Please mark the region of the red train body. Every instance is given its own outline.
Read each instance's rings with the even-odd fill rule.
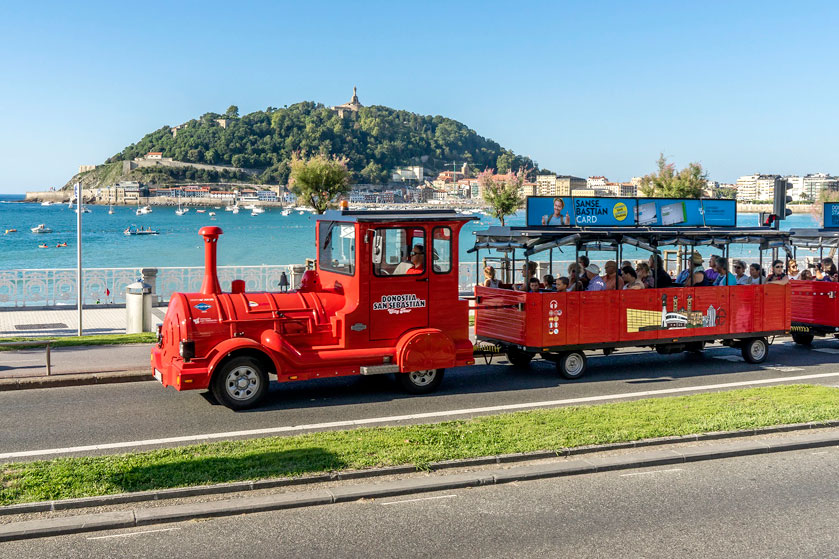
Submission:
[[[811,343],[815,335],[839,335],[839,284],[834,282],[818,281],[794,281],[790,281],[792,301],[791,330],[794,342],[805,345]]]
[[[305,273],[298,290],[286,293],[247,293],[241,280],[233,282],[232,293],[221,293],[216,273],[216,248],[221,229],[207,226],[200,231],[205,241],[205,279],[200,293],[172,295],[151,359],[156,379],[179,390],[210,388],[218,400],[235,410],[255,405],[267,390],[269,372],[281,382],[348,375],[395,373],[409,392],[420,393],[436,389],[446,368],[475,363],[468,331],[468,302],[458,299],[458,235],[463,224],[472,218],[458,216],[454,211],[384,212],[330,212],[319,219],[317,227],[318,267]]]

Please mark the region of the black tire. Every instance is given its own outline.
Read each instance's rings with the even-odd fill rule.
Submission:
[[[807,346],[811,344],[814,338],[814,335],[809,333],[792,333],[792,339],[796,344],[801,345]]]
[[[769,346],[765,338],[752,338],[743,341],[741,349],[742,355],[745,361],[749,363],[756,364],[761,363],[766,360],[768,353]]]
[[[257,359],[251,357],[241,356],[229,360],[220,367],[213,376],[211,383],[211,390],[214,396],[220,403],[233,410],[242,410],[251,408],[257,405],[268,391],[269,379],[267,373]]]
[[[561,376],[567,379],[574,380],[581,378],[584,374],[587,366],[585,354],[581,351],[572,351],[561,354],[556,362],[557,370]]]
[[[520,368],[527,368],[535,355],[515,348],[511,348],[506,351],[507,360],[514,366]]]
[[[430,370],[417,371],[406,373],[397,373],[396,378],[403,390],[410,394],[427,394],[437,390],[443,380],[445,369],[432,369]]]

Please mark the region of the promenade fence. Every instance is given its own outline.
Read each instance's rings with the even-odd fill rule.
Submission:
[[[143,272],[156,271],[154,290],[160,304],[167,304],[173,292],[197,292],[201,286],[204,274],[204,267],[162,267],[158,268],[88,268],[83,270],[83,302],[84,306],[107,305],[125,305],[126,286],[143,278]],[[73,269],[20,269],[16,270],[0,270],[0,308],[31,308],[75,306],[77,297],[77,271]],[[246,281],[246,291],[279,291],[280,276],[285,272],[292,289],[299,282],[301,265],[266,266],[218,266],[218,275],[223,291],[230,291],[232,280],[241,279]],[[472,292],[475,280],[475,262],[460,264],[459,275],[461,292]]]

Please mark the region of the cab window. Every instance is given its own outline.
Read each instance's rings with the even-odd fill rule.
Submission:
[[[341,223],[326,221],[321,221],[319,225],[319,243],[318,260],[320,269],[347,275],[354,275],[355,269],[355,228],[353,224]]]
[[[435,227],[432,234],[433,243],[432,266],[435,273],[449,273],[452,268],[452,236],[450,227]]]
[[[376,229],[373,244],[373,253],[372,258],[374,274],[378,276],[393,276],[420,275],[425,273],[426,260],[426,253],[425,230],[417,228],[385,228],[387,229]]]

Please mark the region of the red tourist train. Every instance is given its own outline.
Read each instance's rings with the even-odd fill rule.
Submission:
[[[317,266],[305,272],[298,290],[286,293],[246,293],[244,280],[233,281],[230,292],[221,292],[216,272],[216,249],[222,230],[214,226],[200,229],[205,245],[205,276],[199,293],[173,295],[151,356],[152,373],[162,384],[181,390],[209,388],[219,401],[234,410],[255,406],[267,391],[270,374],[282,382],[341,376],[394,373],[402,386],[410,393],[426,393],[438,388],[446,368],[474,364],[473,347],[469,337],[468,301],[460,297],[458,286],[459,231],[470,218],[449,210],[379,212],[342,210],[320,215],[316,226]],[[476,331],[478,339],[501,346],[514,364],[526,364],[536,354],[556,362],[560,373],[574,379],[585,373],[585,350],[602,349],[607,353],[624,346],[650,346],[662,353],[701,350],[705,343],[718,340],[741,349],[749,362],[762,362],[768,351],[767,337],[790,333],[790,286],[757,285],[560,293],[528,293],[482,286],[476,288]],[[492,228],[478,234],[474,250],[501,249],[514,256],[521,249],[527,257],[545,250],[573,246],[576,252],[595,247],[633,245],[658,253],[661,245],[728,247],[731,242],[753,243],[763,249],[786,245],[787,231],[724,231],[706,228],[634,231],[569,229],[542,230]]]

